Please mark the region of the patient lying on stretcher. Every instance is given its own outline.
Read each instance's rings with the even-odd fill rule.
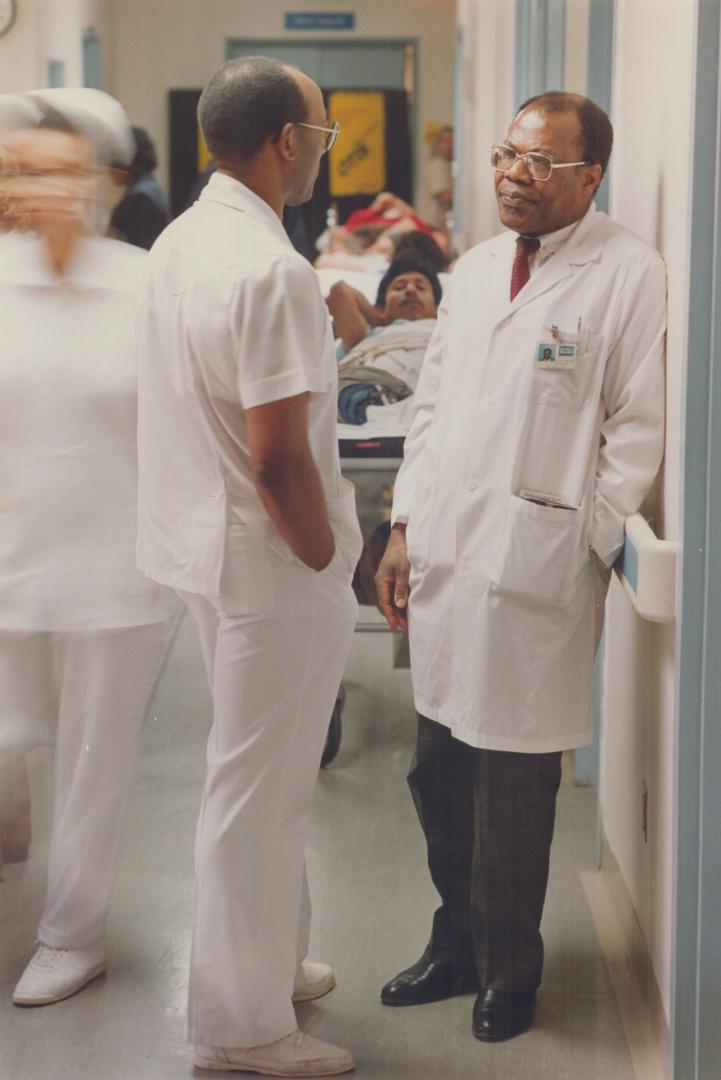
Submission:
[[[347,424],[384,423],[394,432],[407,429],[412,409],[411,397],[416,387],[424,355],[434,328],[442,290],[438,276],[416,257],[409,255],[394,262],[381,280],[375,305],[371,304],[362,293],[341,281],[332,286],[327,301],[338,339],[339,421]]]

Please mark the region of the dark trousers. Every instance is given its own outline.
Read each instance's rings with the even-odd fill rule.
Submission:
[[[432,960],[452,963],[460,975],[476,972],[480,986],[508,991],[531,991],[541,983],[543,948],[540,925],[547,883],[557,793],[561,776],[561,752],[531,754],[477,749],[454,738],[446,727],[419,715],[417,749],[408,780],[427,844],[429,870],[443,904],[434,914],[432,934],[426,955]]]

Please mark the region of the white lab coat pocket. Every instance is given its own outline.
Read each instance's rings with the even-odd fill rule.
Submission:
[[[586,333],[576,334],[544,326],[539,331],[539,341],[535,344],[531,371],[525,387],[525,395],[527,399],[542,405],[576,411],[597,403],[603,376],[601,360],[601,336]],[[564,368],[562,359],[548,362],[546,367],[539,366],[543,343],[549,343],[554,357],[559,355],[562,345],[574,348],[573,366]]]
[[[504,532],[495,572],[490,579],[499,592],[508,593],[549,604],[563,604],[569,600],[582,570],[589,565],[589,550],[583,541],[584,527],[584,516],[581,510],[541,505],[511,494],[509,502]]]

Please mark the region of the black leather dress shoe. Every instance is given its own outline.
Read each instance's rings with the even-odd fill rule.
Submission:
[[[535,991],[525,992],[509,992],[486,988],[481,990],[476,1000],[473,1011],[473,1034],[478,1039],[486,1041],[499,1041],[512,1038],[529,1028],[533,1020],[535,1001],[536,996]]]
[[[382,1004],[394,1006],[409,1006],[443,1000],[452,996],[475,991],[478,987],[477,977],[474,969],[459,969],[450,963],[431,961],[424,955],[419,961],[399,974],[382,988],[381,997]]]

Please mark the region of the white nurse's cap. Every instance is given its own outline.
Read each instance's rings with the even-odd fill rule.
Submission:
[[[43,106],[47,106],[59,113],[73,128],[93,142],[99,160],[105,163],[115,162],[129,164],[135,153],[135,146],[129,119],[121,104],[107,93],[93,88],[73,88],[69,87],[38,90],[0,95],[0,139],[14,131],[39,124],[45,116]]]

